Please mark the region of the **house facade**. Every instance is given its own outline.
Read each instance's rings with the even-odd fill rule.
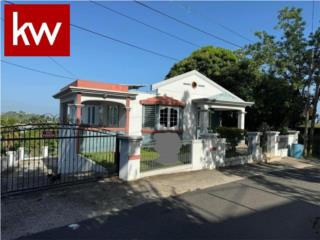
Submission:
[[[60,119],[61,123],[66,123],[79,124],[96,128],[101,128],[128,135],[143,136],[144,140],[152,139],[154,134],[172,132],[176,133],[184,140],[196,139],[202,136],[210,135],[216,127],[223,125],[219,116],[220,112],[231,111],[237,115],[237,122],[235,127],[244,129],[245,125],[245,109],[253,104],[252,102],[247,102],[243,100],[205,76],[194,70],[166,80],[152,84],[152,92],[142,92],[137,90],[142,86],[134,85],[127,85],[103,83],[83,80],[78,80],[66,86],[52,97],[60,100]]]

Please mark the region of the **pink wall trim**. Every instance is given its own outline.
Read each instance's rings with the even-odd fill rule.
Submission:
[[[130,160],[140,160],[140,155],[131,155],[127,158]]]

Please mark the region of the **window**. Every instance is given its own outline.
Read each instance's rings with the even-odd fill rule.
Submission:
[[[156,125],[156,105],[145,105],[143,108],[143,127],[146,128],[150,128],[154,129]]]
[[[162,129],[178,129],[179,125],[179,108],[171,107],[161,107],[160,110],[160,116],[159,121],[161,130]]]
[[[171,108],[170,111],[170,127],[173,127],[177,126],[178,120],[178,113],[177,115],[178,111],[175,109]]]
[[[118,127],[119,125],[119,110],[118,106],[114,105],[111,105],[107,106],[107,117],[108,115],[107,127]]]
[[[164,127],[167,127],[168,125],[168,108],[163,108],[161,109],[160,110],[160,125]]]

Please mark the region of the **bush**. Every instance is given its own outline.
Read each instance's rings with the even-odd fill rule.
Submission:
[[[289,131],[287,127],[283,127],[278,131],[280,131],[280,135],[288,135],[288,131]]]
[[[232,149],[236,149],[235,148],[240,141],[244,138],[244,130],[242,129],[231,127],[219,127],[218,126],[217,131],[220,135],[220,137],[225,138],[226,138],[226,141],[230,144]]]

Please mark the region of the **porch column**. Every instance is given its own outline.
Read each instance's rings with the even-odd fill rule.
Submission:
[[[81,93],[77,93],[76,96],[76,105],[75,103],[76,109],[76,124],[79,125],[81,124]]]
[[[238,112],[238,128],[240,129],[244,129],[245,127],[245,111],[243,110],[239,111]]]
[[[125,131],[126,134],[129,135],[129,131],[130,115],[130,99],[128,96],[126,99],[126,108],[125,106],[126,112]]]
[[[200,108],[199,124],[200,126],[200,134],[206,134],[208,133],[209,121],[209,109],[207,105],[205,105]]]

